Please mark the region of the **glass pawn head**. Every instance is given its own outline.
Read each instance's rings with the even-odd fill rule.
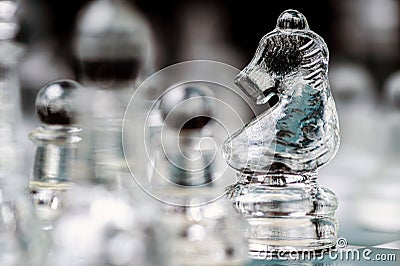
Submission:
[[[75,94],[78,88],[81,88],[80,84],[74,81],[70,80],[57,80],[49,83],[42,88],[39,92],[36,99],[36,111],[39,118],[42,123],[49,125],[61,125],[66,126],[74,124],[76,121],[75,117],[76,115],[76,107]]]
[[[198,85],[182,85],[174,88],[165,93],[161,100],[160,105],[161,114],[166,125],[177,130],[185,131],[190,130],[202,130],[210,121],[213,114],[213,103],[210,98],[214,97],[212,91],[206,87]]]
[[[317,90],[322,89],[327,86],[327,76],[328,50],[322,38],[310,30],[306,19],[303,14],[295,10],[286,10],[279,16],[275,30],[264,36],[261,41],[254,57],[248,66],[236,77],[235,82],[252,100],[259,104],[263,104],[269,101],[273,97],[282,98],[289,97],[294,93],[296,88],[303,87],[308,85]]]
[[[76,62],[77,75],[80,81],[87,85],[94,85],[103,89],[114,89],[122,87],[125,88],[133,82],[151,68],[150,64],[151,40],[149,26],[144,18],[135,10],[126,3],[118,0],[98,0],[92,2],[82,10],[77,23],[76,33],[74,44],[74,54]]]

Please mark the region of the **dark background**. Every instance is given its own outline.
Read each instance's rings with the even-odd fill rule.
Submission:
[[[241,54],[243,58],[234,66],[241,68],[250,60],[261,37],[275,27],[277,17],[283,10],[291,8],[299,10],[306,15],[311,29],[323,37],[327,43],[330,50],[331,57],[335,60],[344,59],[363,64],[367,69],[373,73],[378,84],[382,84],[389,74],[400,67],[399,52],[399,2],[395,0],[351,0],[333,1],[253,1],[205,0],[201,1],[187,0],[159,1],[151,0],[130,1],[146,16],[150,23],[157,40],[157,45],[159,49],[157,61],[157,69],[173,63],[194,58],[180,58],[178,53],[186,48],[180,41],[182,22],[181,18],[188,7],[206,7],[220,15],[219,21],[224,25],[214,25],[224,33],[223,40]],[[68,49],[78,12],[88,1],[72,0],[68,1],[46,0],[31,0],[25,3],[21,17],[22,25],[18,40],[29,45],[51,40],[55,56],[68,63],[70,54]],[[192,20],[200,24],[204,21],[193,16]]]

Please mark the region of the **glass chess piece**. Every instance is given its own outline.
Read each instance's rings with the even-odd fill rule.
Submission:
[[[22,191],[13,189],[7,186],[2,185],[0,189],[0,264],[7,266],[18,266],[22,265],[31,266],[37,266],[42,265],[44,256],[44,250],[43,245],[45,244],[40,235],[40,230],[38,230],[38,222],[34,213],[31,202],[29,202],[28,198],[23,196]],[[8,178],[14,178],[15,174],[13,175],[9,175]],[[3,176],[0,181],[3,181]]]
[[[157,210],[135,183],[130,174],[124,156],[122,142],[122,127],[124,112],[129,99],[141,77],[147,74],[150,48],[148,26],[140,15],[122,1],[100,0],[92,2],[82,11],[78,20],[74,45],[74,53],[77,65],[77,75],[85,87],[79,97],[78,102],[79,107],[78,120],[83,129],[82,140],[77,150],[76,184],[65,194],[68,205],[62,213],[62,217],[55,222],[51,235],[53,247],[46,265],[71,266],[102,265],[106,266],[135,265],[163,265],[158,260],[166,257],[158,253],[159,247],[155,245],[155,228],[159,228],[153,224],[157,220],[154,215]]]
[[[216,200],[216,193],[221,193],[215,186],[215,155],[216,149],[212,141],[213,133],[210,127],[214,111],[212,99],[214,94],[207,87],[193,84],[189,85],[184,84],[173,87],[162,96],[158,104],[163,121],[163,127],[160,132],[162,141],[153,146],[157,151],[157,155],[155,162],[155,169],[152,176],[153,188],[152,192],[159,190],[154,195],[161,195],[164,214],[162,224],[166,231],[164,242],[169,259],[167,265],[244,265],[247,260],[247,243],[242,233],[246,223],[235,211],[229,201],[220,197]]]
[[[77,76],[85,87],[87,95],[83,98],[83,104],[88,106],[82,116],[82,123],[85,127],[85,132],[83,147],[86,147],[86,154],[92,166],[91,175],[99,182],[108,182],[109,177],[112,177],[110,183],[115,184],[115,174],[120,175],[122,169],[127,177],[132,181],[127,169],[121,139],[124,112],[133,91],[143,78],[152,69],[152,50],[151,33],[148,24],[141,14],[125,2],[121,0],[98,0],[90,3],[82,11],[78,19],[73,49],[76,62]],[[87,99],[91,99],[90,103],[86,103]]]
[[[143,201],[132,202],[132,192],[122,188],[118,190],[111,189],[103,184],[96,184],[87,179],[81,178],[71,189],[66,192],[66,199],[68,205],[63,212],[61,218],[54,222],[54,228],[51,232],[52,246],[45,265],[60,266],[138,266],[166,265],[157,260],[166,258],[159,254],[160,247],[156,245],[154,218],[153,213],[156,209],[149,202]],[[161,227],[157,222],[157,228]]]
[[[163,265],[159,260],[166,257],[160,254],[156,239],[158,234],[156,229],[160,228],[157,209],[138,187],[130,175],[122,153],[114,152],[122,150],[122,147],[114,146],[113,139],[102,138],[101,149],[88,149],[84,145],[91,147],[93,139],[91,134],[97,133],[88,122],[92,114],[91,105],[86,103],[89,95],[83,89],[83,93],[79,94],[77,119],[82,126],[83,131],[89,129],[87,133],[82,136],[82,140],[77,148],[77,166],[73,168],[74,184],[71,189],[66,191],[64,200],[67,204],[60,216],[54,223],[53,229],[50,233],[51,245],[46,265],[67,266],[123,266],[146,265],[144,266]],[[92,152],[105,153],[111,161],[103,161],[93,155]],[[111,124],[109,129],[113,134],[120,129]],[[92,169],[101,170],[103,172],[96,172]]]
[[[374,175],[362,183],[360,191],[357,196],[356,206],[355,210],[358,224],[365,228],[380,232],[388,232],[397,233],[398,239],[400,239],[400,208],[399,203],[400,197],[398,192],[400,188],[400,180],[398,174],[400,170],[399,159],[400,161],[400,143],[399,139],[400,129],[400,72],[398,71],[389,77],[384,84],[385,100],[385,105],[386,109],[382,121],[380,124],[384,129],[380,138],[383,149],[380,153],[382,159],[379,166],[376,170]]]
[[[18,73],[19,61],[23,54],[24,49],[18,44],[14,40],[19,28],[16,17],[16,13],[18,9],[18,2],[10,0],[1,0],[0,3],[0,94],[0,174],[6,176],[9,171],[16,173],[25,167],[23,160],[17,160],[25,155],[21,141],[22,117],[19,76]],[[23,180],[21,171],[12,181],[17,186],[22,185]]]
[[[42,124],[29,135],[30,139],[35,145],[35,152],[33,169],[29,183],[29,192],[34,204],[38,218],[41,220],[43,229],[48,230],[52,229],[52,222],[59,216],[64,204],[64,196],[65,192],[71,185],[74,178],[73,174],[73,170],[76,165],[76,148],[81,140],[80,134],[81,128],[76,123],[77,104],[76,100],[77,92],[83,88],[78,83],[71,80],[58,80],[46,84],[39,92],[36,99],[36,108],[37,114]]]
[[[0,0],[0,53],[1,57],[0,62],[0,265],[11,266],[27,265],[28,266],[36,266],[41,265],[43,256],[42,242],[39,236],[40,232],[36,228],[36,221],[32,206],[25,192],[24,175],[23,170],[25,166],[23,158],[24,154],[24,150],[21,144],[21,119],[20,88],[18,72],[19,61],[23,53],[23,48],[13,40],[19,29],[16,17],[16,13],[18,8],[18,1],[7,0]]]
[[[338,204],[335,194],[328,189],[319,185],[316,180],[318,169],[329,161],[335,154],[339,146],[339,135],[338,120],[334,101],[331,92],[327,75],[328,65],[328,49],[322,38],[310,30],[306,18],[299,11],[287,10],[280,15],[275,29],[263,37],[254,57],[248,66],[236,77],[235,82],[249,97],[259,104],[275,102],[273,106],[227,139],[223,147],[223,153],[229,166],[238,171],[236,183],[228,188],[228,198],[232,201],[238,212],[246,218],[250,225],[246,232],[249,243],[250,256],[256,259],[263,259],[266,254],[275,254],[286,251],[321,251],[335,245],[339,225],[334,217]]]

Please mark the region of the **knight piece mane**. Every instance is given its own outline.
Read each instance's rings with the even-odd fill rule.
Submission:
[[[261,40],[260,45],[263,49],[260,55],[256,54],[255,56],[257,65],[264,67],[266,71],[274,72],[278,75],[288,75],[295,71],[302,71],[304,76],[304,80],[308,81],[312,86],[317,88],[323,84],[327,74],[328,64],[328,51],[324,42],[321,37],[311,31],[297,30],[283,31],[277,27],[274,31],[268,34]]]

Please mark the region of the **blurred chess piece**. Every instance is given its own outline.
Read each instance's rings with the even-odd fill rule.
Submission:
[[[133,182],[126,165],[124,157],[121,138],[122,134],[123,116],[129,100],[137,86],[152,69],[152,50],[151,33],[148,24],[140,13],[122,0],[97,0],[89,3],[81,12],[77,23],[76,34],[74,42],[74,53],[77,65],[77,74],[80,80],[86,88],[86,96],[82,98],[82,106],[86,106],[86,110],[82,113],[81,122],[86,131],[83,144],[89,166],[88,173],[99,182],[115,184],[125,178],[125,182]]]
[[[59,216],[52,224],[53,229],[49,233],[50,245],[46,265],[67,266],[81,266],[92,265],[103,266],[138,265],[163,265],[157,261],[165,256],[159,254],[156,238],[154,212],[157,213],[157,208],[153,206],[152,201],[145,198],[130,175],[119,146],[112,142],[118,138],[112,134],[121,130],[111,123],[109,130],[106,123],[100,131],[94,131],[90,124],[87,128],[87,113],[92,105],[85,104],[88,98],[85,90],[82,90],[77,101],[78,109],[74,115],[79,124],[83,123],[83,131],[89,129],[89,134],[83,134],[82,141],[77,148],[76,165],[68,169],[64,169],[66,176],[62,176],[66,180],[59,180],[60,187],[69,185],[68,177],[73,177],[73,186],[65,192],[61,201],[65,203]],[[89,152],[80,144],[93,145],[92,140],[99,141],[100,147],[90,147]],[[58,208],[57,200],[50,206]],[[103,134],[99,140],[97,134]],[[110,135],[116,139],[106,138]],[[76,135],[74,141],[79,141]],[[99,152],[93,155],[92,151]],[[96,172],[92,172],[93,166]]]
[[[154,188],[161,197],[160,200],[167,200],[163,205],[164,212],[162,223],[166,231],[166,236],[163,241],[170,261],[166,265],[244,265],[247,260],[247,244],[241,232],[245,225],[228,201],[223,198],[216,200],[216,193],[221,193],[214,182],[217,177],[216,156],[217,149],[213,140],[213,132],[211,127],[215,106],[212,100],[214,96],[211,90],[203,86],[193,84],[189,85],[177,85],[166,92],[160,100],[159,105],[163,120],[162,141],[155,146],[158,156],[155,162],[155,170],[152,177]]]
[[[72,189],[67,191],[66,198],[68,205],[63,212],[62,218],[57,220],[51,233],[53,244],[50,254],[47,259],[47,265],[60,266],[85,266],[89,265],[106,266],[119,266],[123,265],[142,266],[165,265],[157,260],[166,258],[159,253],[160,247],[156,245],[154,229],[152,213],[156,209],[142,200],[133,205],[128,190],[111,190],[105,186],[81,179]]]
[[[0,62],[0,176],[2,176],[2,182],[8,182],[8,186],[21,186],[23,183],[22,174],[22,169],[24,169],[24,160],[20,160],[24,155],[24,151],[21,142],[22,137],[21,132],[22,125],[21,120],[22,108],[21,110],[20,88],[18,72],[18,66],[19,60],[24,50],[13,40],[19,29],[15,14],[18,7],[18,2],[2,0],[0,3],[0,53],[1,57]],[[15,176],[10,180],[8,176]]]
[[[155,220],[153,214],[157,210],[135,183],[125,162],[122,144],[122,127],[125,108],[138,83],[149,70],[151,45],[148,26],[141,15],[124,2],[117,0],[98,0],[90,3],[82,11],[78,20],[74,45],[74,53],[77,65],[77,72],[79,79],[85,87],[78,100],[79,110],[77,119],[83,130],[82,141],[78,148],[76,174],[76,184],[65,194],[68,205],[63,212],[62,217],[58,219],[51,234],[53,242],[52,256],[48,258],[48,265],[67,266],[102,265],[106,266],[135,265],[162,265],[156,261],[162,258],[154,243],[155,236],[153,223]]]
[[[41,265],[43,257],[41,243],[32,206],[25,194],[23,180],[23,170],[25,166],[24,154],[21,142],[21,117],[20,90],[18,72],[18,65],[23,49],[17,44],[13,40],[19,29],[15,14],[18,7],[18,2],[2,0],[0,3],[0,53],[1,57],[0,62],[0,265],[29,265]]]
[[[59,80],[48,83],[44,86],[38,94],[36,100],[36,111],[42,125],[32,132],[29,137],[35,145],[35,154],[32,175],[29,181],[29,192],[35,206],[38,217],[42,222],[42,226],[44,230],[50,230],[52,227],[52,223],[59,215],[64,203],[64,196],[65,192],[71,185],[73,181],[74,169],[76,166],[76,147],[81,140],[80,134],[81,128],[76,125],[77,105],[77,92],[83,88],[77,83],[71,80]]]
[[[264,259],[266,254],[276,255],[295,250],[300,252],[321,251],[333,247],[336,243],[338,228],[335,212],[338,206],[337,198],[333,192],[317,183],[318,170],[333,158],[339,146],[339,128],[337,114],[328,79],[328,49],[322,38],[310,30],[306,19],[303,14],[295,10],[286,10],[279,16],[275,30],[263,37],[252,61],[235,79],[236,84],[256,103],[274,102],[273,107],[267,110],[231,136],[225,141],[223,152],[229,166],[237,171],[237,183],[228,188],[228,196],[232,201],[236,208],[248,221],[250,225],[246,233],[249,240],[250,256],[256,259]]]
[[[21,195],[22,191],[16,194],[9,194],[7,187],[0,187],[0,244],[1,248],[0,253],[0,265],[15,266],[23,265],[30,266],[38,266],[43,265],[45,253],[45,243],[41,237],[39,227],[32,206],[27,198]]]
[[[136,82],[141,80],[147,73],[148,70],[152,68],[153,53],[151,32],[148,23],[140,13],[123,0],[97,0],[91,2],[82,10],[78,19],[73,49],[76,62],[77,75],[82,83],[86,86],[97,87],[101,89],[109,89],[113,90],[120,89],[133,88]]]
[[[399,163],[400,157],[400,143],[399,139],[400,133],[400,72],[396,72],[390,76],[384,85],[386,112],[384,122],[377,125],[383,125],[385,131],[380,138],[382,142],[380,143],[384,148],[380,165],[374,175],[360,185],[362,186],[357,204],[357,209],[358,222],[364,227],[375,231],[386,232],[397,232],[400,239],[400,207],[398,203],[400,199],[399,193],[400,185],[400,181],[399,177],[400,167]]]
[[[67,190],[63,199],[66,203],[60,216],[53,224],[54,229],[50,232],[51,246],[46,265],[67,266],[78,266],[95,265],[99,266],[144,265],[150,266],[163,264],[158,261],[166,256],[160,255],[156,229],[160,227],[155,215],[159,213],[150,198],[145,196],[143,192],[139,189],[130,175],[121,150],[119,146],[121,135],[113,135],[121,130],[111,123],[108,128],[105,120],[103,129],[93,128],[88,122],[88,117],[86,112],[90,112],[92,106],[85,103],[91,96],[84,91],[79,96],[78,104],[79,109],[76,115],[78,122],[82,121],[84,130],[88,129],[89,133],[83,135],[82,143],[89,145],[89,153],[81,144],[77,149],[77,163],[71,173],[75,180],[72,188]],[[94,139],[99,146],[92,147]],[[94,168],[95,172],[89,171]]]

